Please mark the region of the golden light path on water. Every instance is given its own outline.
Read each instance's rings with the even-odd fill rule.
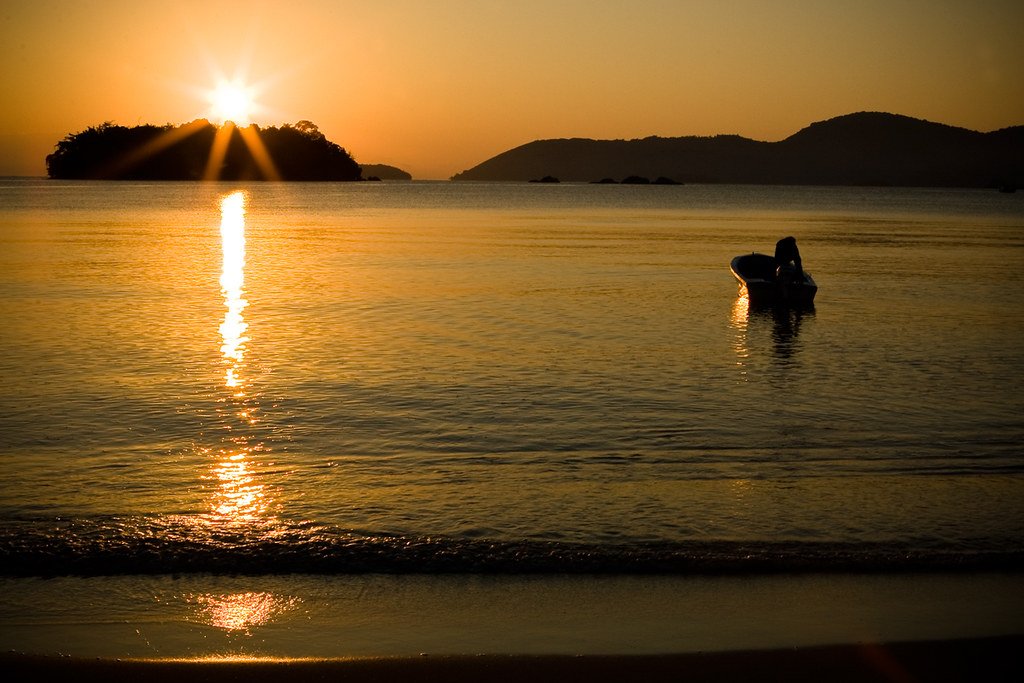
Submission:
[[[240,387],[241,382],[237,374],[244,359],[245,345],[250,339],[244,335],[248,327],[242,314],[248,303],[243,297],[245,254],[245,223],[244,192],[234,192],[224,197],[221,202],[221,229],[223,264],[220,282],[227,309],[220,330],[223,342],[221,352],[228,366],[225,375],[225,385],[230,388]],[[236,396],[240,397],[245,394],[240,390]]]
[[[220,282],[226,310],[219,330],[222,338],[221,353],[225,367],[224,384],[230,393],[226,400],[230,402],[243,426],[254,424],[253,409],[246,404],[247,391],[243,373],[246,345],[250,340],[246,333],[249,328],[242,313],[248,304],[244,296],[245,238],[245,193],[236,190],[221,199],[221,231],[223,266]],[[213,515],[220,521],[236,525],[257,522],[265,516],[266,506],[264,487],[254,477],[247,459],[256,446],[249,443],[244,433],[230,439],[231,447],[222,450],[214,475],[219,483],[218,494],[213,504]]]
[[[234,433],[219,451],[210,478],[217,482],[206,521],[210,527],[243,531],[263,530],[274,521],[269,514],[268,495],[248,459],[263,446],[249,441],[245,427],[255,424],[255,406],[244,376],[245,356],[250,339],[247,335],[248,325],[243,314],[248,304],[245,298],[245,192],[237,191],[224,196],[220,203],[223,263],[220,284],[226,310],[219,328],[221,339],[220,355],[225,368],[223,384],[227,394],[222,400],[234,414],[228,425]],[[267,625],[299,603],[301,599],[263,591],[195,594],[184,596],[199,622],[224,630],[230,634],[251,635],[250,629]]]

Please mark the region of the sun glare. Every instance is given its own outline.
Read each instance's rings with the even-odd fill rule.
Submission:
[[[254,107],[252,89],[238,81],[223,81],[210,93],[209,98],[211,106],[210,115],[216,123],[221,124],[230,121],[240,126],[250,125]]]

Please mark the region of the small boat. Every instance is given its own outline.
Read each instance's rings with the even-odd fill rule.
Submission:
[[[729,267],[739,283],[740,295],[746,294],[752,305],[766,304],[799,307],[811,306],[817,291],[817,286],[810,273],[803,271],[800,277],[792,279],[776,277],[777,261],[773,256],[759,253],[751,253],[733,258]]]

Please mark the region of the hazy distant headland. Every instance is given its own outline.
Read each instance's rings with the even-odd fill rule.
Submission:
[[[364,179],[363,170],[345,149],[327,139],[311,121],[301,121],[296,124],[262,128],[252,125],[242,128],[229,124],[219,127],[203,119],[179,126],[142,125],[127,127],[106,123],[67,136],[57,143],[55,151],[45,158],[49,177],[57,179],[174,180],[285,180],[308,181],[356,181]],[[378,179],[409,178],[408,174],[395,167],[371,166],[367,176]]]
[[[399,168],[393,166],[382,164],[361,164],[363,178],[369,180],[375,179],[384,180],[412,180],[411,174]]]
[[[563,181],[596,181],[634,176],[671,178],[680,182],[711,183],[971,187],[1016,187],[1024,185],[1024,125],[985,133],[887,113],[861,112],[814,123],[780,142],[760,142],[734,135],[623,140],[561,139],[535,141],[505,152],[454,176],[453,181],[525,181],[544,176],[556,177]]]

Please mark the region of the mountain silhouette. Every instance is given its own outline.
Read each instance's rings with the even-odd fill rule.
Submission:
[[[560,139],[535,141],[509,150],[454,176],[451,180],[523,181],[548,175],[567,181],[592,181],[633,176],[671,178],[681,182],[714,183],[971,187],[1020,186],[1024,181],[1024,125],[984,133],[889,113],[861,112],[814,123],[780,142],[761,142],[733,135],[622,140]]]

